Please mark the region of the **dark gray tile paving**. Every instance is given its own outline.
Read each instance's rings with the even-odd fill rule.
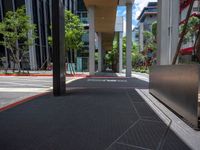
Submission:
[[[139,121],[135,126],[130,129],[127,133],[118,140],[118,142],[137,146],[146,148],[155,150],[158,146],[161,141],[162,138],[165,132],[166,132],[167,126],[163,123],[148,121]]]
[[[128,90],[128,92],[127,92],[129,96],[133,102],[145,102],[142,98],[136,91],[132,89],[133,90]]]
[[[169,131],[166,138],[165,142],[162,148],[162,150],[190,150],[192,149],[188,146],[178,137],[177,136],[175,133],[170,130]]]
[[[161,121],[161,120],[156,114],[150,107],[147,103],[143,102],[145,103],[134,103],[134,105],[138,113],[142,119],[153,120],[157,121]]]
[[[134,147],[132,147],[120,144],[117,143],[113,145],[107,150],[145,150],[140,148]]]
[[[103,150],[107,147],[125,131],[129,127],[135,122],[138,118],[129,101],[123,98],[127,95],[124,90],[100,89],[87,89],[83,90],[76,90],[66,96],[58,97],[54,97],[50,95],[41,97],[29,102],[6,111],[0,113],[0,148],[3,150],[26,150],[31,149],[44,150],[48,149],[57,150]]]
[[[104,150],[117,139],[122,136],[123,137],[118,142],[136,146],[134,148],[115,143],[111,148],[111,150],[138,150],[138,147],[148,148],[154,150],[161,144],[164,150],[171,149],[175,150],[181,148],[180,150],[186,148],[180,138],[172,133],[168,134],[164,144],[163,135],[168,127],[161,122],[141,120],[123,136],[123,133],[132,125],[139,120],[138,114],[139,114],[141,118],[147,118],[154,119],[154,114],[150,108],[148,108],[146,103],[142,101],[141,97],[132,89],[137,88],[147,88],[147,83],[136,79],[124,79],[128,81],[121,83],[119,82],[113,83],[105,82],[87,82],[88,78],[72,82],[66,86],[70,88],[66,96],[56,97],[49,95],[44,96],[20,105],[12,109],[0,113],[0,150],[72,150]],[[127,95],[127,89],[129,94],[131,94],[132,104]],[[133,109],[133,104],[138,113]],[[75,87],[73,90],[69,87]]]
[[[77,80],[68,84],[67,83],[67,87],[84,87],[91,88],[89,87],[95,88],[93,87],[100,88],[138,88],[147,89],[148,87],[148,83],[135,78],[107,78],[109,79],[103,78],[86,78],[84,79]],[[115,80],[114,82],[110,80]],[[96,81],[94,80],[96,79]],[[125,81],[127,82],[124,82]]]

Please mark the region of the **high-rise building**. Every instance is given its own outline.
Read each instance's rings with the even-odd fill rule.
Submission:
[[[52,0],[0,0],[0,21],[2,21],[7,11],[14,11],[18,8],[24,5],[26,8],[27,15],[30,16],[30,22],[36,25],[36,31],[37,37],[33,45],[29,49],[29,55],[27,56],[29,61],[25,64],[22,65],[24,65],[26,69],[38,70],[39,69],[45,69],[50,62],[52,62],[52,48],[49,46],[48,41],[48,36],[51,36],[51,29],[50,29],[52,17],[51,18],[52,7],[51,9]],[[74,57],[70,56],[71,55],[76,55],[79,57],[88,57],[88,27],[87,10],[84,4],[83,0],[64,0],[65,5],[65,9],[69,10],[73,13],[79,16],[85,27],[86,33],[83,37],[84,44],[84,48],[76,53],[78,54],[70,53],[70,51],[68,57],[73,58],[73,62],[75,62]],[[0,57],[7,57],[6,61],[9,67],[12,68],[12,63],[9,59],[9,50],[4,48],[3,46],[0,46]],[[3,38],[0,34],[0,38],[2,39]],[[85,66],[87,65],[86,63]]]
[[[149,2],[147,6],[147,7],[144,8],[138,18],[138,27],[137,27],[135,32],[138,32],[134,34],[137,36],[138,36],[140,51],[143,51],[144,49],[144,41],[143,32],[146,31],[150,31],[151,33],[151,27],[153,22],[157,21],[157,2]]]
[[[26,8],[26,12],[29,17],[30,15],[30,22],[35,24],[36,26],[36,31],[37,37],[33,44],[34,45],[29,48],[29,58],[29,62],[30,63],[26,64],[26,68],[28,68],[33,69],[33,70],[42,68],[46,66],[49,61],[51,61],[51,55],[52,52],[48,45],[48,38],[51,34],[50,26],[51,22],[51,0],[4,0],[0,0],[0,12],[1,19],[0,17],[1,21],[5,15],[7,11],[14,11],[18,8],[24,5]],[[9,67],[11,67],[12,63],[9,59],[9,50],[1,46],[0,50],[2,55],[6,56]]]

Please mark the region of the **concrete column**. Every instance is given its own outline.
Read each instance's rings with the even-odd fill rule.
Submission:
[[[47,16],[46,1],[46,0],[43,1],[44,16],[44,20],[45,26],[44,25],[45,31],[45,41],[46,55],[46,62],[48,66],[50,59],[49,53],[48,38],[48,31]]]
[[[95,10],[94,6],[90,6],[88,7],[88,11],[89,27],[89,71],[90,75],[94,75],[95,73],[95,34],[94,19],[94,8]]]
[[[157,32],[158,30],[157,36],[158,42],[157,61],[159,65],[170,65],[172,62],[174,55],[175,54],[178,42],[178,38],[179,32],[178,34],[179,22],[179,8],[179,1],[177,0],[158,0],[158,27]]]
[[[131,54],[132,46],[132,3],[127,3],[126,6],[126,39],[127,37],[126,42],[126,77],[131,77],[132,67],[132,58]]]
[[[170,12],[171,12],[171,26],[170,24],[171,30],[171,51],[169,55],[170,56],[169,59],[170,64],[172,63],[173,59],[173,58],[175,55],[178,43],[179,37],[179,26],[180,18],[179,20],[180,16],[179,9],[176,8],[180,8],[179,6],[180,4],[179,0],[171,0],[171,8],[172,8]]]
[[[123,46],[122,48],[123,42],[123,33],[121,32],[119,32],[119,73],[121,73],[123,68]]]
[[[139,50],[142,51],[143,51],[144,47],[144,38],[143,34],[144,28],[144,24],[142,23],[140,23],[139,28]]]
[[[100,33],[98,33],[98,72],[102,72],[103,56],[102,53],[102,34]]]
[[[29,46],[29,57],[30,69],[33,70],[37,70],[37,65],[36,54],[35,45],[35,41],[33,41],[33,45]],[[27,15],[30,16],[30,23],[33,23],[33,12],[32,14],[33,10],[32,5],[32,0],[25,0],[26,12]],[[32,37],[33,32],[31,31],[29,31],[28,36],[28,37]]]
[[[41,25],[40,10],[40,4],[39,6],[40,1],[36,1],[37,5],[37,9],[38,21],[38,25],[37,23],[38,27],[38,31],[39,35],[38,37],[39,39],[40,53],[40,61],[41,65],[40,68],[43,64],[43,52],[42,45],[43,47],[42,42],[42,36],[41,29],[42,31],[41,27],[42,29]]]
[[[65,48],[64,43],[65,43],[64,39],[65,39],[64,33],[65,29],[64,24],[65,24],[64,15],[64,9],[63,0],[52,0],[52,24],[53,42],[53,93],[55,96],[59,96],[64,95],[66,91],[65,76]]]

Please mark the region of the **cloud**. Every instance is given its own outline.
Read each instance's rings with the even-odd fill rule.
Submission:
[[[147,6],[148,2],[157,2],[157,0],[135,0],[135,2],[133,6],[133,12],[132,10],[133,17],[132,22],[133,20],[133,26],[136,26],[138,21],[137,20],[138,17],[143,9],[143,8]],[[126,7],[124,6],[119,6],[117,12],[117,16],[125,16],[126,14]]]
[[[157,2],[157,0],[135,0],[135,3],[133,7],[134,7],[133,10],[133,15],[137,18],[140,14],[143,9],[143,8],[147,6],[148,2]]]

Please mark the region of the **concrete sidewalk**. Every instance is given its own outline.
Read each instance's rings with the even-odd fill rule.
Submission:
[[[53,97],[51,94],[37,98],[32,101],[19,105],[16,107],[0,113],[0,149],[7,150],[26,150],[31,149],[36,150],[42,150],[46,149],[51,150],[135,150],[154,150],[158,149],[165,150],[188,150],[192,148],[171,130],[171,120],[163,114],[156,113],[155,111],[139,93],[138,89],[148,90],[148,83],[134,78],[83,78],[67,84],[67,92],[66,96],[58,97]]]

